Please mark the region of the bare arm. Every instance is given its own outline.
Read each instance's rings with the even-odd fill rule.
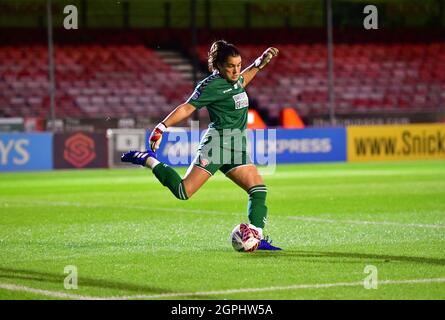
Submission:
[[[183,103],[177,107],[167,116],[166,116],[162,122],[164,123],[166,127],[170,127],[175,125],[176,124],[189,117],[196,109],[194,106],[188,103]]]
[[[253,64],[251,64],[251,65],[242,71],[241,74],[244,78],[244,81],[243,86],[246,87],[249,83],[255,76],[259,71],[260,69]]]

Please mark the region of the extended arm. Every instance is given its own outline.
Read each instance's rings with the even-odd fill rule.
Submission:
[[[264,51],[262,55],[256,59],[254,63],[253,63],[241,72],[241,76],[242,74],[244,78],[244,87],[246,87],[249,83],[256,75],[259,71],[263,69],[270,61],[272,58],[278,55],[279,50],[273,47],[271,47]]]
[[[253,63],[242,71],[241,74],[244,78],[244,81],[243,86],[246,87],[249,83],[256,75],[259,71],[260,69],[257,67],[256,67],[254,63]]]
[[[165,130],[169,127],[173,126],[176,124],[189,117],[196,109],[194,106],[188,103],[183,103],[177,107],[168,115],[164,119],[164,120],[155,127],[150,136],[149,139],[150,148],[155,152],[159,147],[162,139],[162,135]]]
[[[175,125],[176,124],[189,117],[196,109],[194,106],[188,103],[183,103],[174,109],[170,114],[166,116],[162,122],[166,127],[170,127]]]

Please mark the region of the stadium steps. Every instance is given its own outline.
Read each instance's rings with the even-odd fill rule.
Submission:
[[[160,50],[156,51],[158,55],[164,63],[170,65],[170,67],[182,75],[183,79],[189,81],[193,80],[193,66],[191,61],[187,58],[182,55],[178,52],[173,50]],[[207,75],[198,70],[197,78],[200,79],[204,78]]]

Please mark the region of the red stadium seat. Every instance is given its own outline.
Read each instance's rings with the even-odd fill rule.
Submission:
[[[55,47],[56,68],[58,116],[85,114],[89,117],[101,117],[105,111],[110,117],[126,114],[134,117],[167,112],[186,99],[192,92],[192,81],[183,79],[179,73],[161,59],[157,52],[141,45],[73,45]],[[435,110],[444,104],[445,80],[445,43],[440,43],[421,44],[336,44],[334,51],[335,92],[338,108],[345,112],[364,112],[380,109],[411,111],[424,110]],[[278,46],[281,51],[278,59],[273,59],[267,72],[261,72],[247,89],[250,98],[256,100],[259,109],[267,110],[271,116],[278,117],[280,110],[288,106],[296,108],[302,116],[327,112],[327,78],[326,49],[324,44],[308,44],[302,45],[284,44]],[[48,97],[47,48],[43,44],[19,47],[9,46],[0,47],[0,109],[9,116],[28,116],[30,111],[48,116],[49,101]],[[255,59],[266,47],[258,45],[239,45],[245,66]],[[207,58],[208,45],[198,47],[199,57],[204,66]]]

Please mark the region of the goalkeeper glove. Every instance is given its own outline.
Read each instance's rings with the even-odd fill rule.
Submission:
[[[264,51],[262,55],[255,60],[254,65],[256,67],[260,70],[261,70],[270,62],[273,57],[277,56],[279,51],[277,48],[271,47]]]
[[[153,152],[156,152],[157,148],[158,150],[162,139],[162,135],[167,128],[167,126],[162,122],[158,124],[151,133],[149,139],[149,143],[150,147]]]

